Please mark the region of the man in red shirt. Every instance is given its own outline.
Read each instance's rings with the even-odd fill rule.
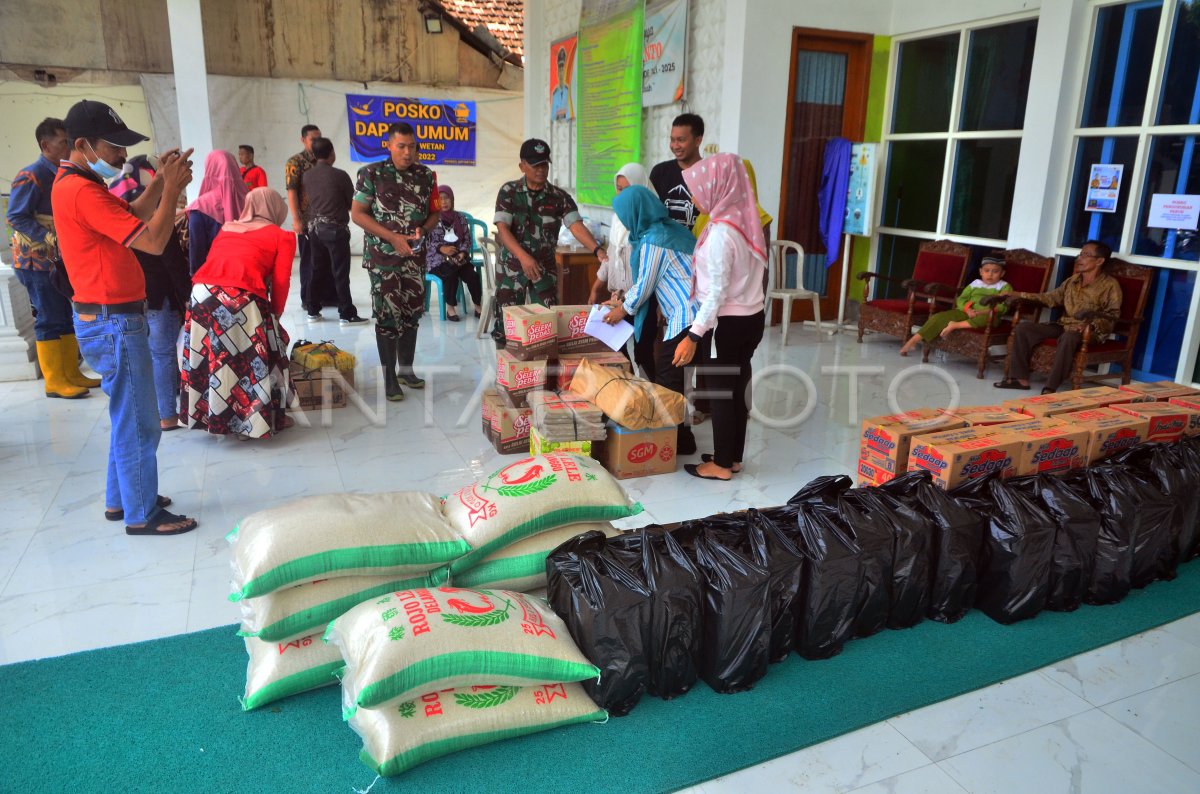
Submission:
[[[160,434],[146,316],[146,291],[143,272],[131,249],[161,255],[173,229],[176,200],[191,178],[190,151],[171,150],[162,155],[160,170],[141,196],[132,205],[110,194],[105,183],[119,174],[126,159],[126,147],[149,139],[129,129],[112,108],[100,102],[82,100],[71,107],[64,122],[72,147],[68,160],[61,163],[51,195],[60,254],[73,289],[74,326],[80,350],[88,364],[102,377],[101,389],[109,396],[111,431],[107,478],[105,516],[110,520],[125,520],[128,535],[180,534],[196,528],[196,520],[164,511],[170,500],[157,494],[157,450]]]
[[[249,145],[240,145],[238,149],[238,156],[241,166],[241,173],[248,190],[268,186],[266,173],[264,169],[254,163],[254,148]]]

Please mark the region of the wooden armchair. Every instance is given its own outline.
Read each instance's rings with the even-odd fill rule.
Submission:
[[[947,298],[952,302],[962,288],[970,253],[968,246],[944,240],[921,243],[911,278],[902,280],[871,271],[858,274],[857,278],[864,282],[862,303],[860,307],[857,341],[861,344],[865,331],[881,332],[906,340],[911,336],[913,324],[922,324],[936,310],[934,300],[939,297]],[[907,298],[885,298],[869,299],[871,279],[897,284],[907,290]]]
[[[1152,268],[1130,264],[1113,258],[1106,264],[1104,272],[1118,280],[1122,293],[1122,303],[1119,317],[1110,336],[1103,342],[1094,342],[1091,323],[1084,326],[1082,343],[1075,357],[1072,369],[1072,389],[1078,389],[1084,381],[1103,381],[1119,377],[1122,384],[1130,383],[1132,360],[1150,289],[1153,272]],[[1051,369],[1056,350],[1057,339],[1042,341],[1034,350],[1030,364],[1030,372],[1048,373]],[[1019,301],[1012,320],[1014,326],[1023,320],[1036,322],[1042,305]],[[1121,374],[1098,374],[1084,377],[1083,368],[1108,363],[1121,364]],[[1012,338],[1010,334],[1007,350],[1011,356]],[[1007,358],[1004,378],[1009,376]]]
[[[1000,360],[1001,356],[989,357],[989,349],[993,346],[1005,344],[1014,324],[1008,316],[996,314],[997,306],[989,307],[989,325],[983,329],[969,328],[957,330],[924,346],[923,361],[928,362],[931,351],[935,349],[975,359],[977,363],[977,378],[983,379],[990,359]],[[1054,263],[1053,258],[1041,256],[1025,249],[1015,249],[1002,252],[1005,262],[1005,279],[1015,292],[1046,292]],[[935,311],[941,311],[954,307],[954,300],[939,297],[934,301],[937,306]]]

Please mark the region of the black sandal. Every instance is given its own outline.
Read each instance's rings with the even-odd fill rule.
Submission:
[[[123,509],[111,510],[105,509],[104,514],[107,521],[119,521],[124,519],[125,514]],[[158,495],[156,501],[157,507],[164,508],[171,505],[172,501],[169,497]]]
[[[685,464],[684,469],[688,474],[701,479],[718,481],[721,482],[727,482],[731,481],[732,477],[726,478],[701,474],[698,470],[699,466],[698,464]]]
[[[705,463],[712,462],[715,460],[714,455],[710,453],[701,453],[701,461]],[[733,464],[736,467],[742,467],[742,462],[738,461]],[[740,473],[741,469],[739,468],[732,468],[733,473]]]
[[[164,510],[159,510],[146,524],[140,527],[125,526],[127,535],[141,536],[174,535],[182,534],[194,530],[198,525],[197,521],[186,516],[173,514]],[[183,526],[169,530],[159,530],[158,527],[174,523],[183,523]]]
[[[993,384],[995,388],[1017,390],[1030,390],[1031,386],[1027,385],[1023,385],[1017,380],[1013,378],[1006,378]]]

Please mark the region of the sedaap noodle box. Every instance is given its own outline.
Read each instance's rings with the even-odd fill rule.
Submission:
[[[856,485],[860,487],[881,485],[895,478],[896,475],[887,471],[880,467],[873,464],[868,460],[860,458],[857,463],[857,468]]]
[[[1004,401],[1003,405],[1009,409],[1037,417],[1046,417],[1069,412],[1086,409],[1092,407],[1091,403],[1079,398],[1057,394],[1046,394],[1048,395],[1027,396]]]
[[[556,357],[557,352],[558,320],[556,312],[539,304],[504,306],[503,313],[506,345],[504,349],[517,359],[529,361]]]
[[[557,317],[557,344],[559,355],[590,353],[613,352],[606,344],[585,332],[586,323],[592,308],[592,305],[567,305],[553,307]]]
[[[494,443],[493,431],[493,418],[499,406],[503,404],[498,392],[494,389],[486,389],[483,393],[481,399],[481,411],[483,430],[484,434],[490,441]]]
[[[1149,424],[1147,420],[1122,411],[1109,408],[1098,408],[1058,415],[1056,419],[1072,427],[1086,431],[1088,436],[1086,465],[1092,465],[1104,459],[1142,443],[1146,438]]]
[[[507,405],[516,408],[527,408],[527,395],[532,391],[544,388],[548,363],[545,359],[537,360],[519,360],[508,349],[497,351],[496,389]]]
[[[1162,401],[1168,401],[1171,397],[1200,396],[1200,392],[1193,388],[1170,381],[1164,381],[1154,382],[1134,382],[1120,385],[1120,390],[1138,395],[1123,402]]]
[[[1017,412],[1000,405],[988,405],[986,406],[961,406],[952,410],[945,410],[944,413],[963,420],[969,426],[990,426],[1025,420],[1029,418],[1028,415]]]
[[[1013,476],[1020,442],[1011,434],[993,432],[994,428],[964,428],[919,436],[912,439],[907,471],[927,470],[932,474],[934,484],[948,491],[968,480],[994,473],[1003,478]]]
[[[527,454],[530,447],[529,437],[532,420],[532,408],[514,408],[500,403],[493,414],[492,421],[493,437],[492,444],[499,454]]]
[[[1130,393],[1114,387],[1104,386],[1099,386],[1061,392],[1057,392],[1059,397],[1069,397],[1079,399],[1088,402],[1090,407],[1097,408],[1104,407],[1116,403],[1131,402]]]
[[[1087,430],[1059,421],[1061,415],[1049,420],[1034,420],[1039,425],[1016,430],[1010,429],[1027,423],[1017,423],[994,428],[998,435],[1010,436],[1018,442],[1015,464],[1015,475],[1020,476],[1034,474],[1064,474],[1069,471],[1086,465],[1090,436]]]
[[[902,413],[868,418],[863,421],[860,436],[860,460],[893,475],[905,472],[908,459],[910,440],[915,436],[960,428],[966,425],[966,421],[934,409],[919,409]]]
[[[1155,442],[1170,442],[1177,441],[1185,435],[1196,435],[1200,430],[1196,427],[1200,420],[1200,412],[1167,402],[1141,402],[1117,404],[1110,407],[1115,410],[1130,414],[1146,420],[1148,424],[1145,440]]]

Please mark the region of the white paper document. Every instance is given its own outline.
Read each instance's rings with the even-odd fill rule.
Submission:
[[[603,304],[593,305],[583,331],[589,335],[601,341],[615,351],[621,350],[626,344],[634,330],[633,325],[625,319],[613,325],[606,324],[603,319],[610,311],[610,307]]]

